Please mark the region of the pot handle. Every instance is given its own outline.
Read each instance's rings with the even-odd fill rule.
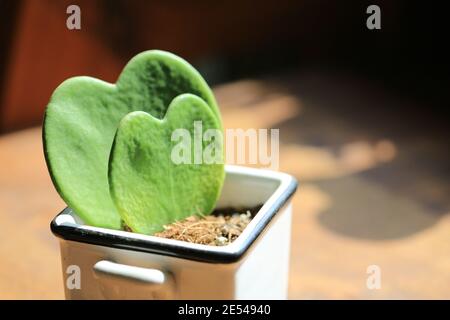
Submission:
[[[157,269],[132,266],[113,262],[106,260],[100,260],[93,267],[94,274],[100,284],[102,293],[106,299],[169,299],[173,297],[174,286],[172,275]]]

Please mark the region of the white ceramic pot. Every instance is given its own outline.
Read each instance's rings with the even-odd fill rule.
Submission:
[[[51,222],[51,230],[60,240],[62,266],[66,298],[71,299],[267,299],[285,299],[287,295],[290,245],[291,213],[290,199],[297,187],[297,181],[288,174],[264,170],[233,166],[226,166],[226,181],[217,207],[253,207],[263,203],[262,207],[243,232],[233,243],[221,247],[202,245],[128,232],[92,227],[84,224],[70,208],[65,209]],[[79,286],[67,285],[75,276],[79,276]]]

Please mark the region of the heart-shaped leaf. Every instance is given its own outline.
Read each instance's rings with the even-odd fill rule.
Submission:
[[[96,226],[119,229],[121,225],[121,219],[110,197],[108,185],[108,160],[115,133],[120,120],[131,111],[146,111],[157,118],[163,118],[171,101],[177,96],[184,93],[192,93],[204,99],[214,115],[220,122],[220,117],[216,102],[210,89],[198,72],[184,60],[170,53],[155,50],[144,52],[136,56],[127,64],[115,85],[88,77],[77,77],[66,80],[55,90],[47,107],[44,122],[43,141],[47,165],[56,188],[63,199],[86,223]]]
[[[164,225],[194,214],[208,214],[213,210],[221,189],[224,177],[223,152],[223,145],[221,137],[221,124],[206,103],[198,97],[190,94],[184,94],[174,99],[170,106],[164,119],[160,120],[144,112],[132,112],[123,118],[118,128],[111,153],[109,167],[109,184],[112,198],[120,214],[125,222],[133,231],[148,234],[163,230]],[[174,158],[179,152],[188,156],[183,163]],[[175,138],[177,131],[185,134]],[[208,139],[204,139],[203,131],[206,135],[210,134]],[[198,159],[202,163],[195,163]],[[217,159],[219,163],[212,163]],[[203,156],[211,156],[209,159]]]

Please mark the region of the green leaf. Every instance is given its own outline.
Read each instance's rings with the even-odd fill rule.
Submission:
[[[118,229],[121,227],[121,219],[109,194],[108,177],[108,160],[114,136],[120,121],[124,116],[133,111],[145,111],[157,118],[163,118],[171,101],[180,94],[191,93],[201,97],[207,104],[213,114],[220,123],[220,115],[212,92],[198,72],[184,60],[170,53],[155,50],[141,53],[134,57],[125,67],[116,84],[110,84],[91,77],[77,77],[66,80],[55,90],[47,107],[44,120],[43,139],[46,162],[56,189],[68,205],[89,225]]]
[[[222,139],[206,141],[198,133],[200,123],[202,134],[212,128],[221,135],[221,126],[215,115],[203,100],[194,95],[184,94],[173,100],[164,119],[160,120],[144,112],[133,112],[124,117],[119,126],[111,153],[109,168],[109,184],[112,197],[124,221],[133,231],[148,234],[163,230],[163,225],[185,218],[194,214],[208,214],[213,210],[220,193],[224,178],[224,162],[205,164],[202,156],[207,146],[213,146],[216,154],[223,156]],[[179,160],[174,161],[172,155],[177,145],[187,147],[183,149],[189,155],[187,163],[179,163]],[[184,128],[186,135],[180,139],[173,139],[172,134],[176,131]],[[200,150],[199,158],[202,163],[195,164],[195,150]],[[195,149],[195,137],[200,148]]]

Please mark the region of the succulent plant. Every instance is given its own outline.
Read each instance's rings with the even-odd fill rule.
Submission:
[[[170,160],[170,151],[175,142],[171,138],[171,132],[176,129],[185,129],[193,136],[193,122],[201,121],[204,129],[221,130],[222,126],[219,110],[211,90],[199,73],[184,60],[168,52],[153,50],[138,54],[125,67],[115,85],[90,77],[74,77],[63,82],[54,92],[46,109],[43,131],[44,152],[48,168],[54,184],[61,197],[87,224],[120,230],[123,221],[134,231],[149,234],[161,230],[163,225],[192,214],[207,214],[211,212],[220,193],[224,178],[224,166],[220,163],[205,163],[177,164]],[[222,153],[222,143],[217,143],[217,152]]]

